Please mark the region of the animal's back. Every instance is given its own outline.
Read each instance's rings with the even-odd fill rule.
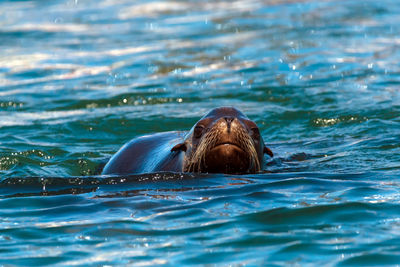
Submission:
[[[182,171],[182,165],[184,153],[175,152],[171,152],[171,149],[177,144],[182,142],[186,132],[181,132],[176,131],[172,132],[158,133],[139,137],[132,140],[123,146],[109,161],[104,168],[102,174],[128,174],[147,173],[161,171],[173,171],[178,172]]]

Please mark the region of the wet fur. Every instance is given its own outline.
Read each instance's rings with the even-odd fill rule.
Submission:
[[[187,164],[185,164],[184,168],[184,172],[201,172],[206,165],[206,159],[207,153],[211,150],[217,145],[219,140],[218,138],[222,133],[225,127],[222,126],[221,123],[215,123],[201,138],[197,147],[193,147],[191,152],[186,160]],[[260,164],[254,142],[253,141],[249,134],[239,121],[237,122],[240,126],[235,128],[232,132],[235,136],[235,141],[238,146],[246,153],[249,158],[250,163],[249,170],[250,171],[254,169],[255,172],[260,171]]]

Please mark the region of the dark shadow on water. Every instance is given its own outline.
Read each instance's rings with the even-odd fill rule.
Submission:
[[[210,175],[166,172],[161,172],[157,173],[132,175],[104,175],[76,177],[18,177],[6,178],[0,182],[0,198],[38,196],[49,196],[69,194],[81,194],[95,192],[100,189],[105,190],[109,189],[114,191],[117,190],[123,190],[127,188],[138,187],[150,187],[158,182],[169,183],[176,183],[179,181],[208,177]]]
[[[137,192],[156,191],[161,194],[166,191],[171,192],[178,192],[218,189],[227,189],[241,187],[293,188],[301,186],[302,190],[319,191],[327,187],[349,187],[360,186],[364,184],[374,183],[380,180],[390,180],[392,176],[385,175],[373,172],[369,173],[322,173],[300,172],[272,173],[274,172],[265,171],[257,174],[238,175],[182,173],[166,172],[132,175],[107,175],[71,177],[15,177],[3,179],[0,183],[0,198],[5,198],[39,196],[72,195],[91,193],[96,192],[98,198],[127,197],[140,194]]]

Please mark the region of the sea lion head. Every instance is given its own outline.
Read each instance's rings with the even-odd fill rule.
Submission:
[[[273,153],[266,147],[256,124],[252,121],[240,111],[232,107],[220,107],[212,110],[208,113],[195,124],[186,137],[185,142],[175,146],[172,151],[180,150],[185,151],[185,158],[182,171],[187,172],[231,173],[254,173],[261,170],[263,161],[263,154],[266,153],[272,157]]]

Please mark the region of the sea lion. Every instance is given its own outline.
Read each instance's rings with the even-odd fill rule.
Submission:
[[[266,147],[256,124],[240,111],[232,107],[219,107],[212,110],[203,117],[187,132],[174,131],[154,134],[135,138],[123,146],[109,161],[104,168],[102,174],[131,174],[148,173],[161,171],[215,173],[239,174],[246,173],[255,173],[262,170],[265,153],[273,157],[272,151]]]

